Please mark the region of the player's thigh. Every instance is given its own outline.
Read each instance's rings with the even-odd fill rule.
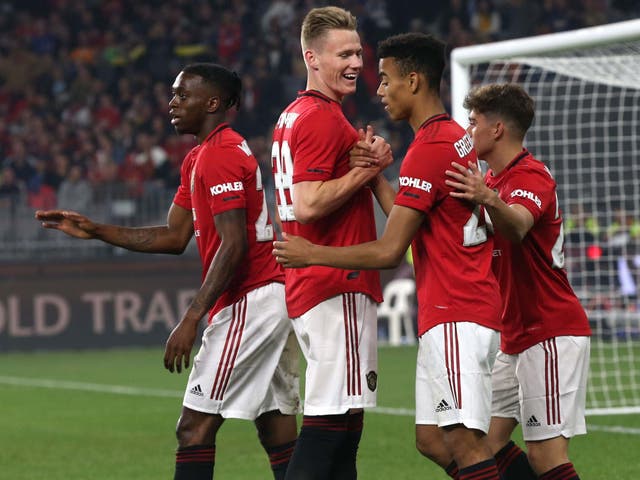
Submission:
[[[488,432],[491,409],[491,372],[498,348],[499,338],[498,332],[471,322],[458,322],[434,326],[419,339],[419,346],[416,376],[416,424],[435,424],[442,427],[457,424],[462,424],[469,428]]]
[[[492,372],[492,417],[512,419],[519,423],[521,415],[520,414],[519,382],[516,373],[516,368],[518,359],[518,355],[512,355],[499,351],[496,357]]]
[[[264,406],[264,400],[269,394],[275,373],[281,363],[282,354],[291,333],[291,324],[287,316],[282,283],[272,283],[251,291],[235,303],[217,313],[203,335],[202,345],[194,360],[194,364],[186,389],[184,405],[194,410],[222,415],[226,418],[254,419],[273,405]],[[295,390],[289,389],[291,395],[296,395]]]
[[[377,305],[369,296],[358,293],[346,293],[327,299],[293,320],[294,329],[307,364],[305,383],[305,415],[323,415],[343,413],[348,410],[375,406],[377,387]]]
[[[561,436],[566,438],[586,433],[585,411],[587,382],[590,351],[590,337],[574,336],[562,336],[546,340],[520,353],[516,370],[521,390],[522,427],[524,439],[528,441],[544,440]]]

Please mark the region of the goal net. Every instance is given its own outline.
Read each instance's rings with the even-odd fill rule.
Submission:
[[[559,199],[564,218],[566,267],[572,284],[587,312],[593,330],[589,386],[587,396],[587,414],[640,413],[640,42],[640,19],[625,22],[561,33],[455,49],[451,55],[453,116],[463,125],[468,125],[467,113],[462,106],[464,97],[470,88],[479,84],[511,82],[521,84],[536,100],[536,118],[526,138],[526,146],[550,168],[557,182]]]

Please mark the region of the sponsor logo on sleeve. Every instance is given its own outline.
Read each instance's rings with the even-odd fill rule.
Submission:
[[[399,186],[419,189],[429,193],[431,191],[432,185],[431,183],[425,180],[419,178],[402,176],[399,179]]]
[[[240,180],[236,182],[229,182],[223,183],[210,187],[210,192],[212,196],[215,196],[223,193],[240,191],[244,190],[243,184]]]
[[[525,198],[530,200],[534,202],[539,209],[542,207],[542,203],[538,196],[532,192],[525,190],[521,189],[517,189],[512,191],[510,195],[511,198],[516,197]]]

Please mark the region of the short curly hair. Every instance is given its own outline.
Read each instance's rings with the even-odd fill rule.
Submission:
[[[465,97],[463,105],[465,109],[486,115],[495,115],[500,117],[513,128],[515,133],[523,139],[534,118],[534,100],[520,85],[511,83],[503,84],[488,84],[474,88]]]

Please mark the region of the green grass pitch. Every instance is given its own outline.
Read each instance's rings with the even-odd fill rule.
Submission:
[[[51,480],[172,479],[175,445],[174,431],[187,375],[168,374],[162,366],[162,351],[158,349],[119,349],[87,352],[0,354],[0,477],[15,480],[47,479]],[[414,400],[413,386],[416,349],[412,347],[382,347],[380,351],[379,402],[382,411],[366,413],[363,439],[359,453],[359,479],[445,479],[449,477],[415,451],[413,418]],[[572,439],[571,456],[582,479],[636,480],[640,478],[640,467],[637,457],[640,450],[640,415],[589,417],[590,434]],[[251,480],[271,478],[266,456],[259,445],[252,423],[232,420],[225,423],[218,436],[215,477],[220,479]]]

